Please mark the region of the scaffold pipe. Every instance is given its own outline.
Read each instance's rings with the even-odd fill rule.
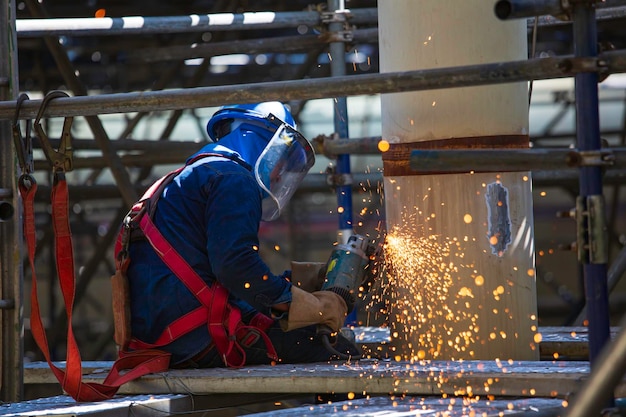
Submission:
[[[603,348],[610,340],[610,316],[608,299],[607,264],[604,257],[593,258],[594,251],[602,251],[607,238],[606,226],[603,219],[604,213],[594,215],[594,200],[604,204],[603,195],[602,166],[584,166],[580,167],[579,199],[581,208],[577,211],[589,211],[587,224],[596,224],[601,233],[584,230],[578,234],[584,237],[585,245],[593,249],[583,256],[582,242],[578,242],[579,260],[583,265],[584,287],[589,333],[589,361],[591,367],[598,366],[597,358]],[[602,146],[600,134],[598,85],[598,73],[580,73],[575,76],[575,93],[577,148],[583,152],[598,152]],[[582,2],[573,5],[573,34],[575,57],[592,57],[598,55],[598,37],[594,4]],[[614,398],[609,396],[611,406]]]
[[[350,155],[343,153],[336,156],[335,176],[351,179],[334,185],[337,198],[338,230],[337,236],[339,244],[346,244],[350,236],[354,233],[353,229],[351,175]],[[348,128],[347,98],[344,94],[335,97],[333,103],[334,107],[333,118],[335,132],[341,137],[349,137]],[[329,46],[331,77],[342,77],[346,75],[345,66],[345,44],[342,42],[331,42]],[[334,13],[341,13],[346,11],[344,0],[328,0],[328,9]],[[336,32],[344,29],[344,21],[329,22],[328,28],[330,32]]]
[[[380,154],[378,146],[382,138],[378,137],[352,138],[353,139],[343,138],[336,139],[330,136],[321,135],[313,139],[313,144],[317,153],[322,154],[330,158],[333,158],[340,154],[361,155],[371,155]]]
[[[21,236],[22,230],[19,193],[17,193],[16,154],[12,139],[12,124],[10,120],[0,120],[0,188],[3,198],[0,202],[0,274],[0,297],[2,305],[2,326],[0,330],[0,338],[2,342],[0,349],[0,399],[3,403],[20,401],[24,396],[23,378],[24,358],[24,305],[23,301],[24,281],[22,261],[24,254]],[[15,20],[16,4],[14,0],[0,2],[0,49],[2,57],[0,61],[0,91],[0,100],[16,99],[18,95],[18,61],[17,40],[13,25]]]
[[[305,11],[301,12],[250,12],[237,14],[227,13],[201,15],[150,17],[135,16],[121,17],[83,18],[17,19],[16,24],[17,34],[21,37],[36,37],[56,35],[87,36],[104,36],[138,34],[152,34],[217,31],[254,30],[287,28],[302,25],[316,26],[322,23],[324,19],[324,15],[316,11]],[[377,8],[352,9],[345,16],[351,24],[371,23],[377,23]]]
[[[221,86],[202,87],[156,91],[120,93],[55,99],[47,108],[43,116],[48,117],[93,115],[147,111],[177,110],[276,100],[286,101],[319,99],[336,96],[350,96],[474,86],[535,80],[571,77],[581,72],[600,72],[607,74],[626,72],[626,50],[605,52],[596,57],[578,57],[541,58],[519,61],[387,73],[329,77],[323,78]],[[20,119],[34,119],[42,100],[31,100],[23,103],[20,113]],[[0,102],[0,119],[12,119],[15,113],[16,101]]]
[[[326,32],[321,35],[314,34],[273,37],[269,38],[216,42],[200,43],[196,44],[149,48],[138,51],[129,58],[144,62],[154,62],[168,60],[204,58],[222,55],[242,53],[243,54],[255,54],[277,52],[307,51],[331,42],[335,42],[340,36],[340,32]],[[377,28],[371,29],[358,29],[351,32],[351,43],[374,43],[378,41]]]
[[[496,2],[494,9],[496,16],[502,20],[544,15],[557,15],[563,13],[563,10],[561,0],[501,0]]]
[[[524,18],[547,15],[558,17],[563,17],[568,16],[571,12],[571,3],[560,0],[498,0],[494,7],[494,11],[497,17],[503,20]],[[620,7],[626,5],[626,0],[608,0],[600,2],[594,2],[594,7],[601,8],[607,8]]]
[[[594,152],[581,152],[575,149],[561,148],[513,149],[469,149],[447,150],[411,150],[410,163],[411,169],[420,174],[487,172],[503,172],[537,170],[557,170],[578,168],[582,166],[595,166],[607,168],[626,168],[626,148],[620,147]]]

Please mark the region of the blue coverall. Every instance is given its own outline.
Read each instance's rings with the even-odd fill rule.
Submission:
[[[248,165],[227,158],[207,157],[188,165],[165,189],[158,203],[153,221],[162,234],[169,242],[207,283],[218,281],[230,292],[229,302],[240,308],[245,323],[258,312],[269,316],[273,305],[291,302],[291,283],[285,278],[290,274],[275,275],[260,257],[258,234],[262,211],[261,207],[262,193]],[[129,254],[131,261],[127,272],[131,295],[132,336],[152,344],[171,322],[199,306],[199,302],[163,262],[146,240],[131,241]],[[315,336],[315,325],[284,333],[276,323],[267,332],[283,362],[311,362],[328,360],[332,356]],[[207,327],[201,326],[161,349],[172,353],[171,365],[188,365],[191,358],[196,362],[190,366],[209,367],[224,365],[214,348],[203,358],[196,358],[200,352],[204,352],[211,342]],[[225,147],[232,143],[244,159],[253,163],[269,138],[259,142],[259,137],[268,133],[252,130],[232,132],[217,143],[204,146],[198,153],[216,153],[227,155],[235,152]],[[246,351],[247,364],[269,363],[264,343],[260,341]],[[347,340],[341,339],[336,349],[353,352],[357,351]],[[241,147],[241,144],[262,143],[261,148]]]

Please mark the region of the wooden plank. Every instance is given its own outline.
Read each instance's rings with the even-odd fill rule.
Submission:
[[[527,399],[499,400],[470,400],[466,399],[433,397],[372,397],[374,398],[335,402],[327,404],[312,405],[261,413],[252,414],[248,417],[264,417],[268,416],[277,417],[338,416],[343,417],[416,416],[420,415],[431,416],[462,417],[472,416],[489,417],[500,417],[504,415],[529,415],[546,417],[564,415],[567,403],[560,399],[533,398]]]
[[[140,395],[124,397],[118,397],[107,401],[83,403],[78,403],[69,396],[57,396],[3,405],[0,409],[0,416],[57,416],[126,417],[130,415],[137,417],[162,417],[168,414],[190,410],[192,406],[192,401],[189,395],[169,395]]]
[[[148,375],[121,387],[120,394],[137,394],[192,393],[196,394],[237,393],[351,393],[375,395],[438,395],[442,394],[468,396],[482,395],[509,396],[566,397],[577,391],[589,373],[589,362],[541,361],[444,361],[397,362],[370,360],[351,363],[344,362],[267,366],[252,366],[239,369],[226,369],[222,368],[174,370],[158,374]],[[47,384],[58,383],[45,362],[27,364],[25,371],[26,384]],[[84,367],[85,381],[102,382],[111,362],[85,362]],[[622,382],[616,389],[616,397],[626,396],[626,383]]]

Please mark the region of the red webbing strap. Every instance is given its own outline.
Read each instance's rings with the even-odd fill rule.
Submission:
[[[245,364],[246,354],[236,340],[236,333],[237,327],[241,322],[241,314],[238,308],[232,308],[228,303],[228,291],[221,286],[214,284],[215,289],[212,294],[211,302],[209,306],[209,319],[207,325],[216,347],[226,365],[233,367],[241,367]]]
[[[24,207],[24,232],[32,278],[31,303],[31,329],[34,339],[41,350],[52,371],[64,390],[77,401],[97,401],[111,398],[124,383],[149,373],[160,372],[168,368],[170,354],[162,351],[139,352],[134,355],[117,360],[102,384],[82,382],[82,367],[80,353],[74,335],[72,325],[72,316],[75,290],[74,262],[69,221],[69,202],[67,184],[64,178],[57,177],[53,186],[52,199],[52,214],[55,237],[55,247],[57,271],[66,309],[68,325],[66,364],[65,371],[54,365],[51,359],[46,335],[42,321],[38,299],[35,266],[36,239],[34,213],[34,199],[37,187],[34,183],[29,187],[19,184]],[[121,375],[120,375],[121,370],[129,370]]]
[[[135,338],[132,338],[128,347],[131,349],[151,349],[161,347],[173,342],[180,337],[194,329],[206,324],[208,320],[208,308],[201,306],[180,317],[173,322],[169,324],[156,341],[152,344],[144,342]]]
[[[170,270],[174,272],[191,292],[205,307],[209,307],[211,301],[210,288],[204,281],[195,271],[170,244],[163,236],[154,224],[149,215],[142,215],[139,224],[140,228],[143,232],[145,237]]]
[[[143,215],[139,221],[139,225],[145,237],[164,262],[179,278],[190,291],[208,310],[208,329],[218,351],[223,358],[226,365],[238,364],[234,366],[242,366],[245,362],[245,355],[236,342],[235,337],[237,326],[241,321],[241,315],[238,309],[230,307],[228,303],[228,292],[216,282],[210,288],[196,272],[169,243],[155,226],[149,215]],[[233,350],[234,345],[239,349]]]

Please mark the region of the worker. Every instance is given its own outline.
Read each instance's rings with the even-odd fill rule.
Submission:
[[[274,274],[260,256],[258,233],[261,221],[270,221],[277,218],[314,162],[314,152],[309,142],[298,132],[293,118],[287,107],[278,101],[257,104],[225,106],[216,112],[208,122],[207,131],[213,141],[188,159],[187,164],[168,181],[146,208],[156,229],[171,250],[155,250],[155,232],[130,227],[127,275],[130,298],[130,349],[157,348],[171,353],[171,367],[201,367],[240,366],[254,364],[319,362],[335,359],[333,350],[349,355],[356,355],[359,349],[353,343],[338,333],[333,349],[327,349],[318,336],[320,325],[335,332],[341,328],[347,313],[346,301],[333,292],[317,290],[321,287],[320,263],[302,264],[280,274]],[[211,301],[202,303],[203,288],[194,295],[178,266],[186,262],[212,293]],[[162,252],[178,252],[183,262],[168,259]],[[291,282],[309,282],[307,291]],[[225,295],[221,308],[218,289]],[[192,324],[192,317],[203,317]]]

